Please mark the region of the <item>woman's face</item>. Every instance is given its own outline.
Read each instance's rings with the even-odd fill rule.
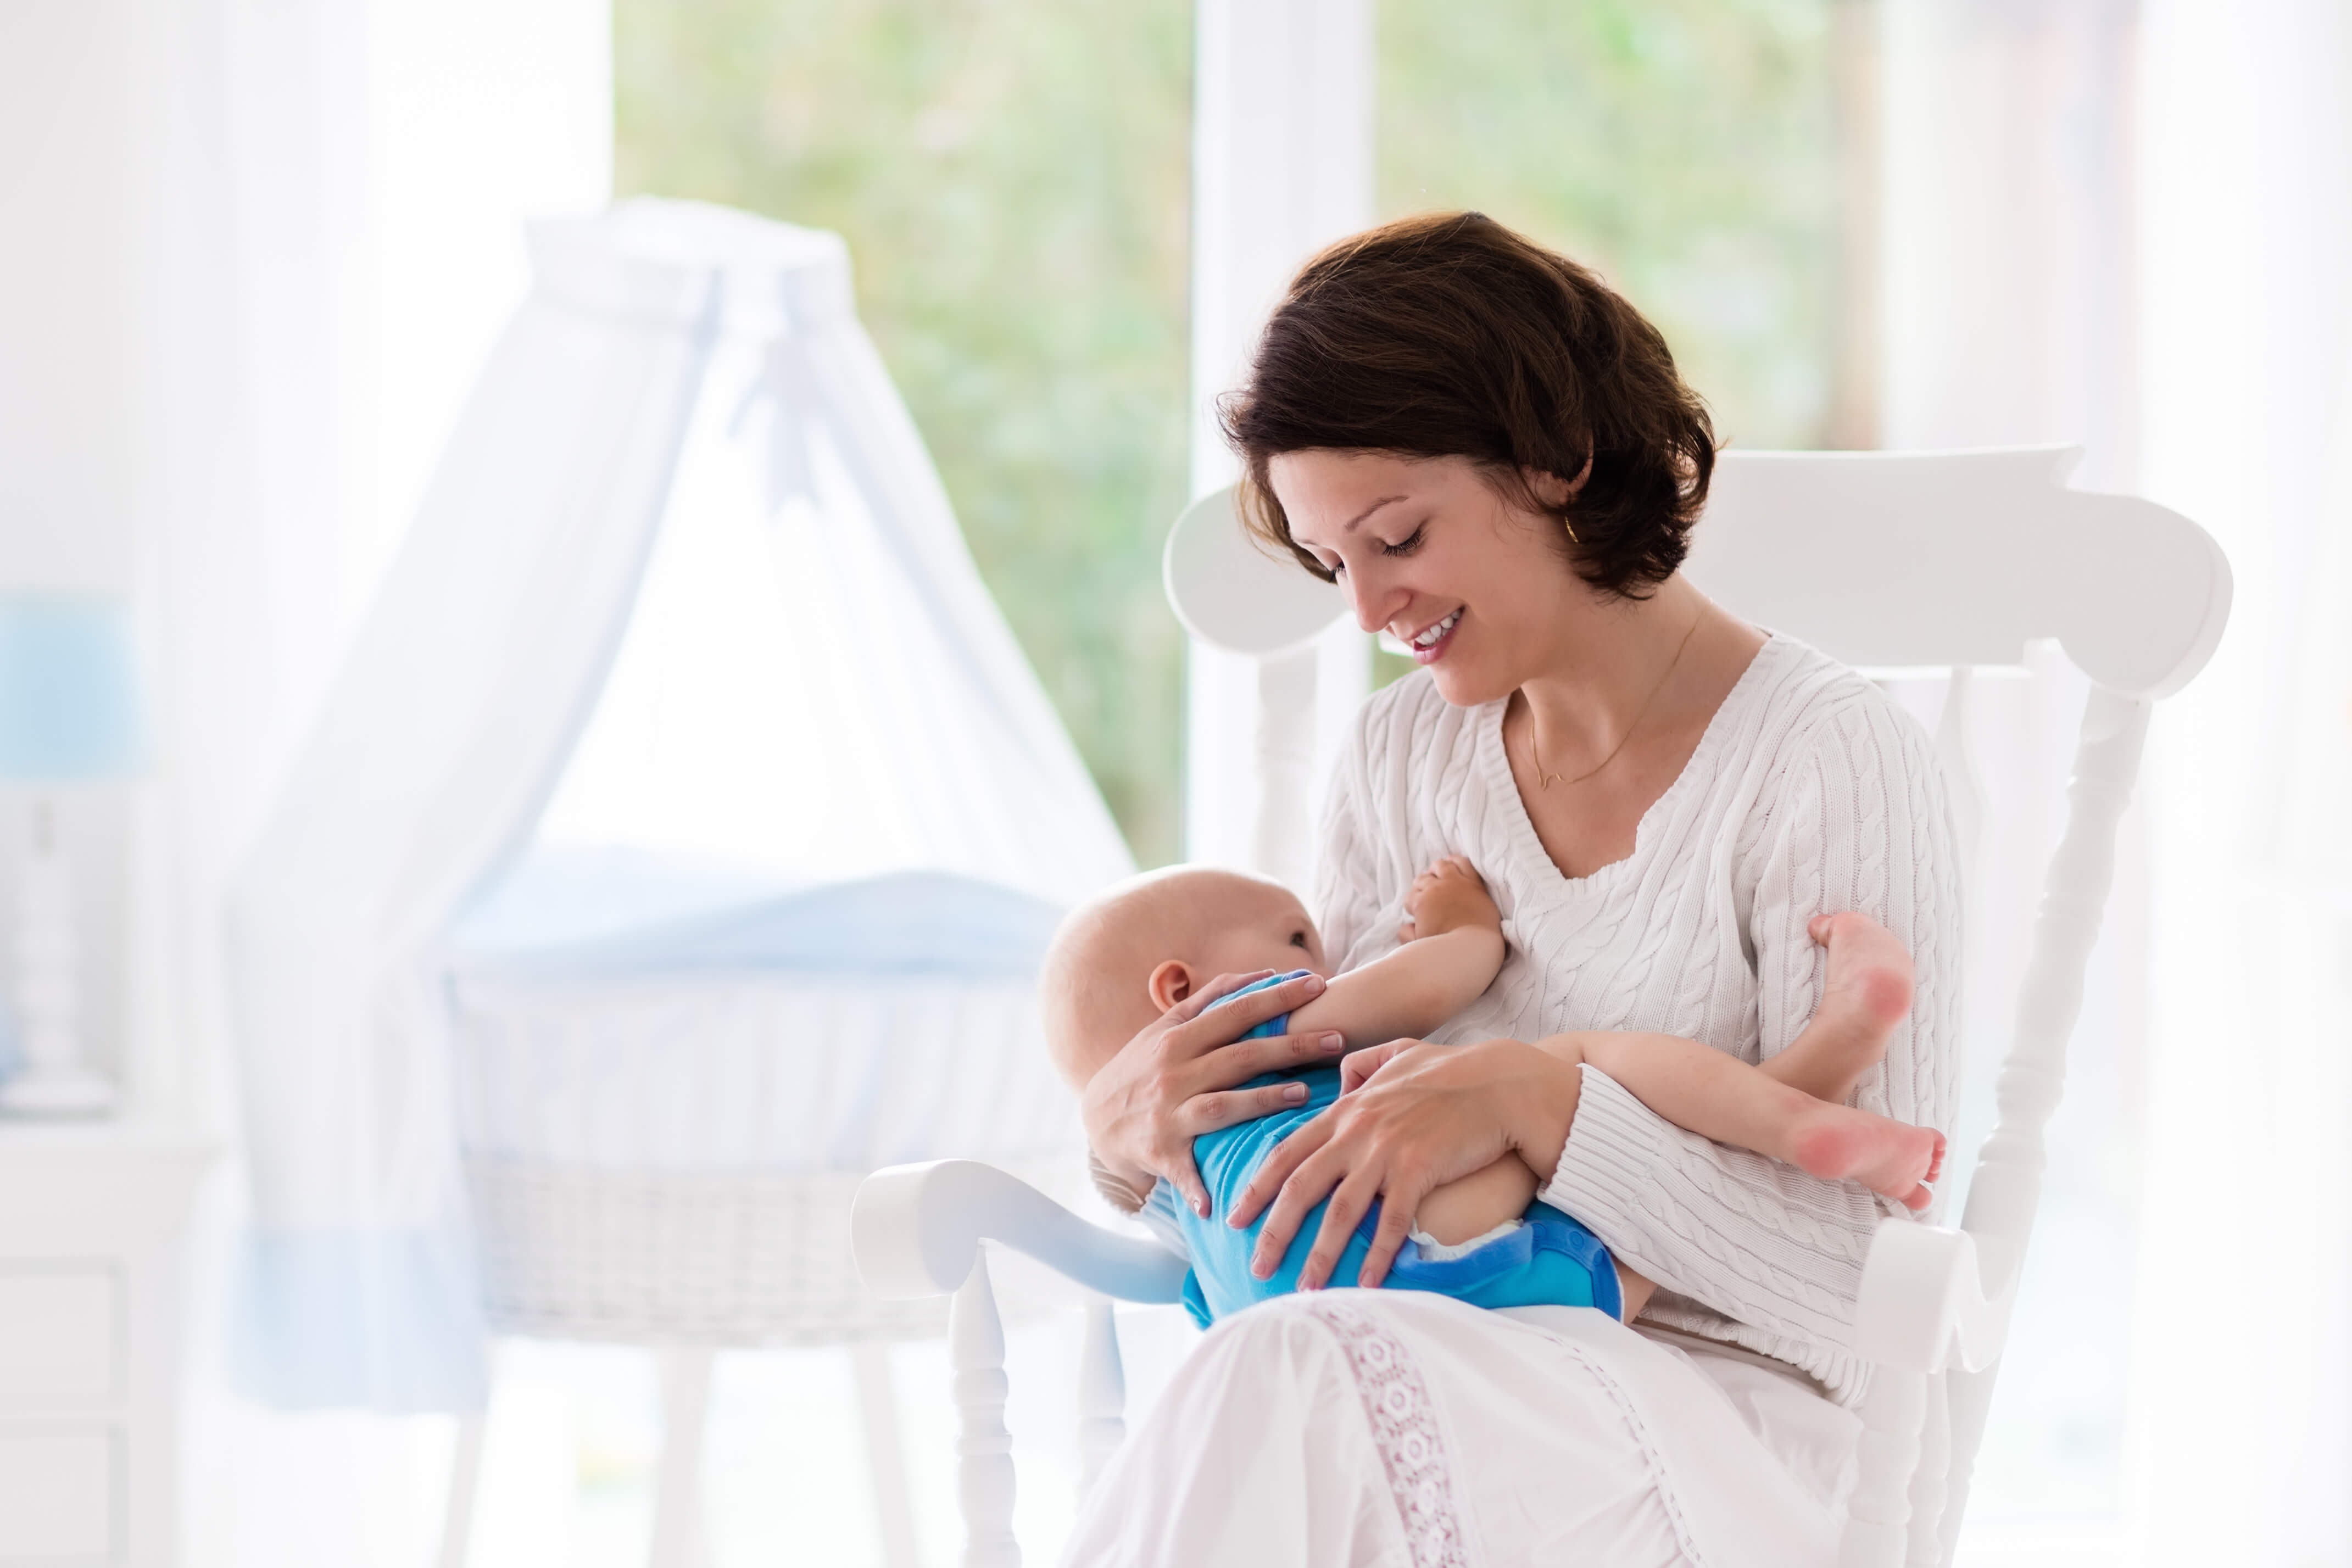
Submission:
[[[1465,458],[1408,459],[1380,453],[1310,450],[1276,456],[1268,476],[1297,544],[1334,570],[1365,631],[1387,630],[1429,668],[1444,700],[1465,707],[1500,699],[1550,665],[1565,621],[1584,610],[1593,598],[1552,536],[1560,527],[1550,518],[1507,504]],[[1537,485],[1565,498],[1570,489],[1560,481],[1539,476]]]

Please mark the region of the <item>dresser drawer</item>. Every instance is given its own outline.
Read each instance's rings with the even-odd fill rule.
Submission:
[[[116,1271],[99,1266],[62,1264],[55,1266],[0,1265],[0,1416],[29,1407],[98,1404],[119,1394],[121,1334],[121,1286]]]
[[[109,1427],[14,1428],[0,1425],[0,1564],[98,1564],[113,1561],[121,1555],[120,1506],[121,1453],[120,1435]]]

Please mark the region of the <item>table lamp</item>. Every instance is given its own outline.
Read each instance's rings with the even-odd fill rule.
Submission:
[[[139,704],[126,614],[118,603],[58,596],[0,595],[0,779],[34,785],[30,846],[21,873],[17,977],[22,1066],[0,1085],[0,1113],[21,1116],[103,1115],[117,1103],[115,1085],[83,1063],[76,1022],[77,984],[73,896],[68,866],[58,842],[53,797],[59,789],[128,776],[142,760]]]

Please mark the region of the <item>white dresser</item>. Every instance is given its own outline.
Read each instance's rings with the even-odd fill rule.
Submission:
[[[177,1553],[178,1406],[184,1306],[182,1256],[192,1202],[215,1149],[185,1131],[128,1121],[61,1126],[0,1122],[0,1568],[165,1567]]]

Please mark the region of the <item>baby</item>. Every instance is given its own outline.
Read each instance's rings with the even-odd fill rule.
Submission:
[[[1220,973],[1287,970],[1234,997],[1312,971],[1329,979],[1320,997],[1251,1034],[1338,1031],[1347,1051],[1433,1031],[1487,988],[1502,965],[1506,950],[1496,907],[1468,862],[1454,856],[1431,866],[1409,891],[1402,946],[1347,974],[1331,977],[1317,929],[1297,899],[1278,883],[1230,871],[1181,866],[1132,879],[1072,913],[1055,936],[1041,980],[1047,1041],[1063,1073],[1081,1087],[1138,1031]],[[1828,951],[1828,981],[1820,1009],[1796,1040],[1759,1068],[1688,1039],[1645,1033],[1583,1032],[1549,1037],[1537,1047],[1570,1064],[1591,1062],[1667,1120],[1715,1141],[1744,1146],[1828,1179],[1853,1179],[1916,1210],[1927,1207],[1944,1149],[1942,1135],[1843,1104],[1911,1004],[1911,964],[1894,936],[1862,915],[1817,916],[1809,931]],[[1514,1154],[1428,1194],[1383,1285],[1431,1291],[1489,1307],[1552,1303],[1594,1306],[1629,1322],[1649,1298],[1651,1283],[1620,1266],[1574,1218],[1536,1200],[1537,1176]],[[1195,1216],[1160,1182],[1147,1206],[1146,1219],[1183,1244],[1192,1264],[1185,1301],[1202,1324],[1294,1288],[1307,1249],[1295,1245],[1270,1279],[1257,1280],[1248,1267],[1265,1216],[1241,1229],[1223,1219],[1264,1158],[1289,1133],[1369,1076],[1342,1063],[1263,1076],[1249,1084],[1296,1083],[1291,1108],[1196,1138],[1193,1150],[1214,1216]],[[1330,1275],[1352,1281],[1378,1220],[1375,1205]],[[1310,1239],[1322,1220],[1319,1204],[1299,1228]]]

